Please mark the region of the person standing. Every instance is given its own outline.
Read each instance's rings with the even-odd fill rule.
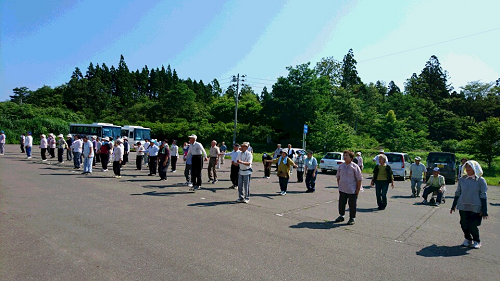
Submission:
[[[362,171],[364,167],[363,162],[363,158],[360,156],[362,155],[361,152],[357,152],[356,157],[353,161],[359,166],[361,171]]]
[[[140,141],[139,140],[135,146],[136,150],[136,170],[142,170],[142,165],[143,159],[145,152],[144,154],[145,149],[143,145],[142,145]]]
[[[418,197],[420,193],[422,183],[425,182],[427,169],[426,169],[425,165],[420,162],[421,158],[417,156],[416,158],[415,156],[415,163],[412,163],[410,167],[410,173],[411,185],[412,197]]]
[[[227,151],[227,145],[226,147],[225,142],[222,142],[220,148],[221,154],[219,158],[219,161],[223,166],[224,162],[224,156]]]
[[[102,169],[103,172],[107,172],[108,170],[108,166],[110,158],[110,156],[112,152],[112,146],[109,142],[109,138],[107,137],[106,136],[103,140],[103,142],[100,148],[100,153]]]
[[[315,183],[317,175],[317,168],[318,164],[317,159],[313,156],[313,152],[312,151],[308,151],[307,153],[307,157],[304,162],[305,169],[306,175],[305,183],[307,188],[306,193],[311,193],[315,192]]]
[[[71,147],[73,153],[74,169],[80,169],[81,167],[81,156],[83,143],[82,142],[79,135],[75,135],[74,138],[74,140]]]
[[[27,132],[27,137],[26,135],[24,145],[26,149],[27,159],[31,159],[32,155],[32,151],[33,139],[31,134],[32,134],[31,132]]]
[[[277,147],[274,153],[273,154],[273,160],[278,158],[281,157],[282,149],[281,144],[277,144]],[[276,163],[276,171],[278,170],[278,166]]]
[[[143,146],[144,148],[145,154],[144,152],[143,161],[144,159],[143,163],[147,168],[149,164],[148,158],[148,154],[147,151],[149,147],[150,143],[149,139],[145,139],[145,142]]]
[[[102,138],[98,137],[97,137],[96,141],[95,152],[96,163],[100,163],[101,161],[100,148],[102,145],[102,140],[103,142]]]
[[[338,185],[339,193],[339,216],[334,222],[343,222],[345,214],[345,208],[347,203],[349,204],[350,218],[347,224],[351,225],[355,223],[357,203],[357,198],[361,188],[362,179],[362,175],[359,166],[352,162],[354,157],[354,153],[347,150],[343,152],[343,156],[345,161],[344,163],[340,164],[336,175]]]
[[[93,144],[91,140],[87,136],[83,136],[83,151],[84,165],[84,169],[82,173],[83,174],[85,175],[92,174],[92,169],[94,154]]]
[[[91,140],[93,147],[93,152],[94,156],[92,160],[92,167],[95,167],[96,165],[97,159],[96,161],[97,155],[96,151],[97,145],[97,136],[93,136],[92,135]]]
[[[58,154],[58,160],[59,164],[63,164],[64,162],[63,158],[64,154],[64,150],[67,149],[67,144],[62,133],[57,136],[58,138],[57,144]]]
[[[20,145],[21,153],[25,153],[24,143],[25,141],[25,135],[23,132],[20,137]]]
[[[40,134],[40,144],[39,148],[41,149],[41,157],[43,162],[47,161],[46,156],[46,155],[48,144],[45,133],[44,135],[43,133],[41,136]]]
[[[203,166],[203,160],[207,161],[208,160],[206,152],[202,144],[196,141],[198,137],[193,134],[189,136],[190,147],[186,157],[192,156],[192,172],[191,174],[193,187],[189,190],[194,191],[201,188],[202,180],[201,173]]]
[[[124,166],[128,163],[129,159],[128,159],[130,151],[130,147],[128,141],[128,139],[125,135],[123,138],[123,142],[122,144],[124,149],[123,154],[124,152],[122,164]]]
[[[150,176],[154,176],[156,175],[157,163],[159,148],[160,147],[156,146],[153,140],[150,140],[149,146],[147,150],[149,164],[148,164],[150,172],[148,175]]]
[[[48,144],[49,148],[49,153],[51,157],[51,158],[55,158],[55,150],[57,146],[57,143],[55,139],[55,135],[52,133],[50,133],[49,136]]]
[[[161,144],[159,148],[158,157],[158,172],[160,177],[160,181],[166,181],[167,179],[167,173],[168,167],[170,163],[170,152],[169,148],[168,141],[165,139]]]
[[[241,153],[238,154],[237,159],[237,163],[239,164],[238,187],[238,196],[237,203],[249,203],[250,187],[250,182],[252,171],[252,165],[253,155],[248,151],[249,143],[245,141],[241,146]]]
[[[66,159],[67,157],[67,161],[71,161],[73,158],[73,153],[71,149],[73,143],[73,139],[71,134],[69,134],[65,137],[67,138],[66,142],[68,147],[66,154],[67,152]]]
[[[4,155],[4,149],[6,141],[6,136],[3,130],[1,131],[0,132],[0,155]]]
[[[385,153],[384,149],[382,149],[378,152],[380,153],[373,158],[373,163],[374,161],[376,165],[379,165],[379,161],[378,160],[380,156],[381,155],[385,155]]]
[[[463,158],[461,159],[461,163],[458,167],[457,172],[457,181],[461,178],[464,173],[464,169],[463,168],[465,164],[468,160],[467,158]]]
[[[477,249],[481,247],[480,235],[478,227],[481,225],[482,219],[488,219],[487,206],[487,185],[486,180],[482,177],[483,173],[482,169],[478,162],[469,159],[464,165],[465,175],[460,177],[452,206],[450,211],[450,215],[458,208],[460,216],[460,223],[465,239],[461,246],[470,247]]]
[[[297,168],[297,166],[293,161],[293,160],[288,157],[288,154],[286,150],[282,150],[281,152],[282,156],[278,158],[273,160],[265,160],[269,162],[275,163],[278,165],[278,169],[277,174],[279,180],[280,190],[281,190],[280,195],[284,196],[285,194],[286,196],[288,182],[290,177],[290,171],[292,166]]]
[[[302,183],[303,182],[304,168],[304,161],[305,159],[303,154],[301,151],[297,153],[297,157],[295,162],[297,165],[297,181],[298,183]]]
[[[209,181],[213,183],[214,185],[217,181],[217,175],[216,166],[218,162],[218,158],[220,153],[219,147],[216,146],[217,143],[214,139],[211,143],[211,147],[209,151],[209,156],[208,173]]]
[[[170,151],[171,157],[171,163],[172,167],[171,172],[174,173],[176,172],[177,163],[179,155],[179,149],[177,145],[177,140],[173,140]]]
[[[375,166],[371,183],[371,186],[375,186],[376,190],[376,196],[378,208],[380,210],[384,210],[387,205],[387,194],[389,183],[391,183],[391,187],[394,188],[394,182],[393,173],[391,167],[387,163],[387,158],[385,155],[381,155],[378,160],[379,160],[379,165]]]
[[[232,183],[232,184],[233,185],[228,188],[235,189],[238,185],[239,164],[237,162],[237,158],[240,152],[240,145],[236,142],[233,146],[233,151],[228,153],[224,153],[224,156],[231,156],[230,179]]]
[[[185,165],[184,175],[186,180],[186,183],[183,184],[189,186],[187,187],[192,187],[193,185],[191,181],[191,177],[192,163],[191,158],[192,160],[192,156],[188,157],[184,156],[183,159],[186,162]],[[185,145],[184,144],[183,149],[187,147],[187,149],[189,149],[189,145],[186,145],[186,142]],[[186,153],[187,155],[187,152]]]
[[[292,145],[290,144],[288,144],[288,148],[287,153],[288,158],[292,160],[293,161],[294,161],[296,153],[296,152],[293,148],[292,150]],[[293,167],[290,167],[290,174],[294,173],[293,172]]]
[[[266,160],[272,160],[272,156],[266,153],[265,152],[262,156],[262,160],[264,168],[264,178],[269,179],[270,177],[272,163],[271,163]]]
[[[123,149],[121,145],[121,141],[120,139],[116,139],[114,144],[113,155],[113,167],[114,177],[118,179],[122,178],[121,177],[121,166],[123,159]]]

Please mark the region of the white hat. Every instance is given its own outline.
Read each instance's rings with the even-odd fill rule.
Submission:
[[[49,133],[49,136],[54,136],[54,134],[53,133]]]
[[[418,155],[416,158],[415,156],[415,161],[420,161],[421,159]]]
[[[72,136],[73,135],[69,134],[65,137],[67,137],[71,138]]]
[[[440,169],[437,167],[436,167],[432,170],[438,172]]]
[[[380,153],[384,153],[384,149],[382,149],[378,152]]]
[[[65,137],[62,135],[64,134],[60,134],[56,137],[61,138]]]
[[[122,137],[123,140],[127,140],[127,137],[125,136]]]
[[[194,138],[192,139],[197,140],[197,136],[194,134],[191,135],[187,138]]]
[[[44,134],[40,135],[45,138],[47,136]]]
[[[98,137],[94,135],[95,136],[90,137],[93,139],[96,139]]]
[[[361,152],[357,152],[357,155],[360,156],[361,156]]]
[[[103,138],[103,140],[109,141],[109,139],[110,138],[107,137]]]

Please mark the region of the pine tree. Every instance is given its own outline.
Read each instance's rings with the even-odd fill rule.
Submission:
[[[342,64],[342,76],[341,87],[346,88],[351,87],[355,85],[361,84],[361,80],[357,73],[356,66],[357,62],[354,58],[353,50],[351,48],[346,55],[344,57]]]

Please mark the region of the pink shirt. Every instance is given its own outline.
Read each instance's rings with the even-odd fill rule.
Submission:
[[[343,163],[339,165],[339,167],[336,176],[339,181],[339,191],[349,194],[355,194],[357,187],[357,182],[363,179],[359,166],[352,162],[349,164]]]

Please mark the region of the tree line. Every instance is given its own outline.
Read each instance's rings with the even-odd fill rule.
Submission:
[[[33,91],[25,87],[14,88],[9,101],[0,105],[0,126],[17,134],[31,126],[42,132],[46,126],[58,133],[71,122],[107,122],[120,125],[131,124],[150,127],[157,138],[182,139],[194,132],[207,141],[212,139],[232,141],[235,99],[238,98],[238,141],[249,140],[254,147],[269,150],[277,143],[292,143],[295,148],[301,145],[303,124],[309,124],[308,147],[318,151],[329,151],[350,148],[363,149],[383,147],[393,151],[424,150],[437,150],[473,153],[489,163],[500,154],[500,80],[489,82],[472,81],[459,89],[454,89],[449,83],[448,73],[441,66],[436,56],[431,56],[419,74],[415,73],[407,79],[402,90],[392,81],[387,84],[383,81],[364,83],[357,73],[354,54],[351,48],[341,61],[326,56],[314,65],[307,63],[287,67],[288,75],[277,79],[270,90],[265,88],[258,94],[249,85],[243,85],[238,94],[235,84],[223,89],[216,78],[206,84],[203,80],[182,79],[171,66],[150,69],[146,66],[130,72],[122,55],[117,67],[90,63],[85,73],[76,67],[68,83],[55,87],[45,86]]]

